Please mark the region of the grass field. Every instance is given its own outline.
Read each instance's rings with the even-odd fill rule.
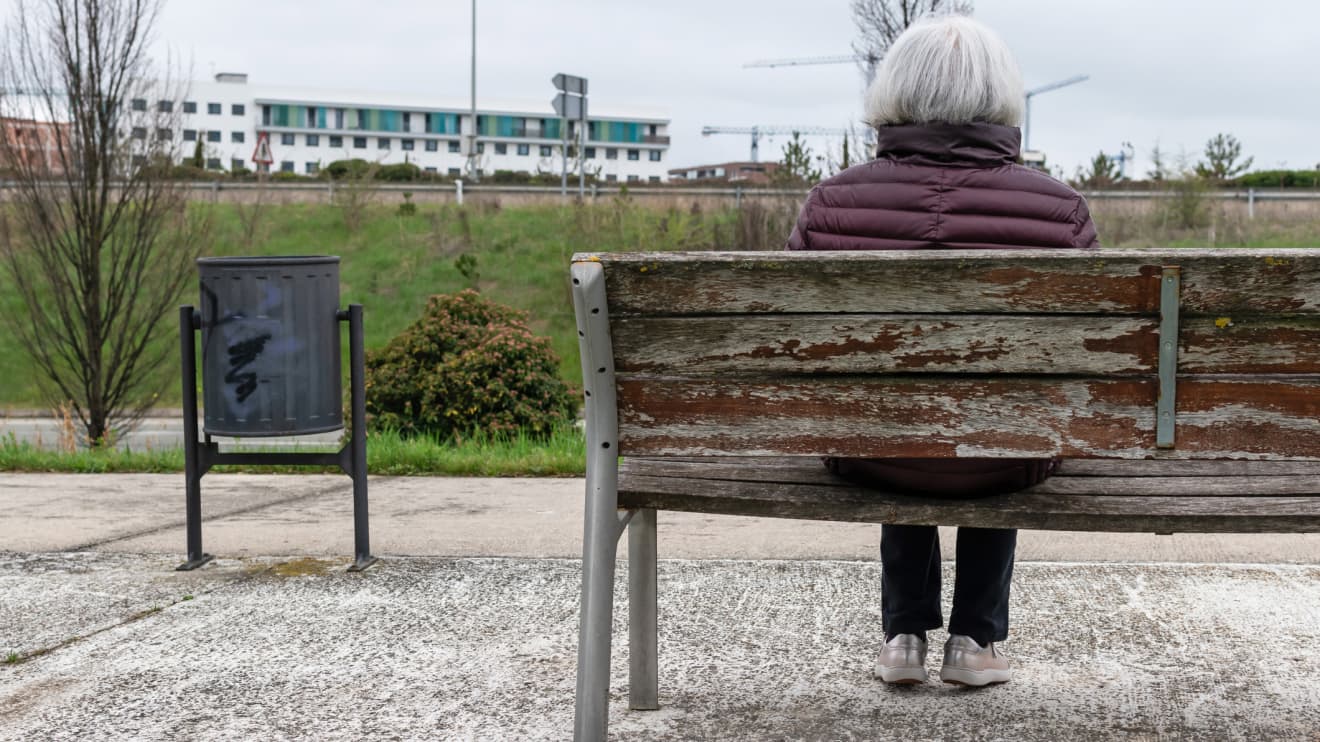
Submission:
[[[550,337],[565,379],[578,384],[580,373],[567,275],[569,257],[576,251],[779,248],[797,208],[793,202],[766,206],[751,201],[743,210],[697,211],[643,208],[623,197],[593,206],[500,208],[497,204],[476,202],[464,207],[419,204],[415,215],[401,216],[395,203],[369,207],[357,232],[347,229],[344,208],[334,205],[293,204],[196,206],[215,209],[213,240],[202,250],[204,256],[333,254],[341,256],[341,304],[360,303],[366,307],[367,348],[380,347],[418,317],[430,295],[475,287],[494,300],[529,311],[533,331]],[[1196,230],[1170,231],[1148,216],[1097,210],[1095,215],[1105,246],[1198,245],[1284,247],[1320,244],[1320,225],[1312,221],[1279,223],[1224,220]],[[32,368],[7,325],[0,322],[0,408],[45,408]],[[158,374],[163,386],[157,406],[178,406],[180,397],[177,360]],[[12,319],[24,312],[10,290],[0,294],[0,306]],[[173,314],[164,320],[160,342],[174,346],[177,331]],[[191,287],[183,302],[196,303],[196,289]]]

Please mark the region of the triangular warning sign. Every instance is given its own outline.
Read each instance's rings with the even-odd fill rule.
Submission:
[[[252,159],[253,162],[261,165],[270,165],[274,161],[270,146],[269,133],[263,132],[258,134],[256,145]]]

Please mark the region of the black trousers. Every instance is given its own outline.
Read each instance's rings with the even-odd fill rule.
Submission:
[[[994,529],[962,527],[957,530],[955,580],[952,609],[948,629],[950,633],[969,636],[982,645],[1002,641],[1007,638],[1009,597],[1017,533],[1016,529]],[[933,526],[883,525],[881,542],[882,578],[882,620],[886,637],[906,633],[921,633],[941,626],[941,559],[938,530]]]

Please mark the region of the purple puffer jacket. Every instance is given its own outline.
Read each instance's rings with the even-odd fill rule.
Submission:
[[[1084,198],[1071,188],[1038,171],[1015,164],[1021,147],[1018,128],[988,124],[891,126],[878,129],[877,159],[848,169],[812,188],[786,247],[791,250],[1098,248],[1097,234]],[[860,484],[923,495],[977,497],[1019,490],[1041,482],[1055,469],[1056,461],[1032,459],[826,459],[829,470]]]

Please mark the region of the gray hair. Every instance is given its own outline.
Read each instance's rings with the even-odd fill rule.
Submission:
[[[1004,41],[989,27],[965,16],[949,15],[922,19],[907,29],[891,46],[877,70],[866,96],[867,122],[874,126],[935,123],[962,124],[977,122],[1019,126],[1024,118],[1025,98],[1020,68]]]

